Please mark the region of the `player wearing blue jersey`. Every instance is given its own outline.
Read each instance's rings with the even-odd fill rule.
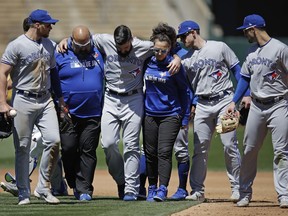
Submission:
[[[239,79],[240,67],[238,59],[232,50],[223,42],[208,40],[204,40],[200,35],[200,27],[196,22],[188,20],[181,23],[178,30],[178,36],[186,47],[191,49],[192,54],[190,58],[181,60],[195,94],[198,98],[193,126],[194,138],[194,150],[192,158],[192,164],[190,172],[190,183],[192,190],[191,195],[186,197],[187,199],[204,201],[205,197],[204,195],[205,189],[204,183],[207,172],[207,167],[208,153],[215,128],[219,122],[220,116],[224,114],[229,103],[233,96],[233,85],[230,72],[231,70],[236,78]],[[232,191],[231,200],[236,201],[239,197],[239,175],[241,158],[238,148],[238,142],[236,136],[236,130],[220,135],[224,148],[225,161],[228,177],[231,184]]]
[[[266,24],[264,18],[256,14],[245,16],[242,26],[236,29],[242,30],[249,43],[254,43],[249,50],[248,54],[241,70],[241,78],[238,84],[233,101],[227,109],[228,113],[235,110],[235,104],[240,100],[250,83],[252,101],[246,125],[244,136],[244,152],[240,172],[240,199],[236,206],[243,207],[248,206],[252,197],[252,187],[257,171],[257,157],[268,130],[271,131],[274,156],[273,162],[274,182],[276,192],[279,204],[281,208],[288,208],[288,129],[287,125],[288,119],[288,46],[276,39],[270,37],[266,31]]]
[[[146,90],[145,91],[145,116],[143,126],[144,148],[146,159],[146,167],[149,185],[148,190],[147,201],[164,201],[167,197],[168,187],[170,179],[172,167],[172,153],[174,142],[181,127],[187,127],[189,123],[190,107],[190,91],[183,68],[181,67],[179,72],[174,75],[170,75],[167,67],[173,58],[170,50],[174,48],[176,41],[176,32],[173,28],[164,23],[160,23],[153,30],[151,40],[154,44],[153,51],[155,56],[152,56],[147,63],[144,77]],[[159,177],[159,186],[158,184]]]
[[[64,100],[68,107],[72,122],[67,130],[61,132],[61,136],[62,158],[66,179],[70,188],[73,188],[75,197],[82,201],[91,201],[93,192],[93,184],[94,172],[97,164],[96,149],[98,145],[100,134],[100,124],[102,112],[103,98],[104,66],[102,55],[94,46],[90,32],[86,26],[78,26],[73,29],[71,38],[68,41],[68,50],[64,53],[57,53],[56,56],[57,69],[59,73]]]

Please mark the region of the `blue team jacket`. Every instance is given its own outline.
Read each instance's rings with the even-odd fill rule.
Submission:
[[[190,95],[193,94],[190,89],[187,81],[183,67],[182,66],[178,73],[174,75],[170,75],[167,67],[169,63],[173,60],[173,56],[168,55],[165,60],[161,61],[157,61],[154,55],[147,64],[144,76],[146,89],[145,94],[145,114],[149,116],[155,116],[159,117],[172,116],[179,115],[183,117],[182,121],[182,125],[188,125],[189,120],[191,97],[190,99]]]
[[[56,67],[59,73],[59,76],[64,99],[65,102],[68,106],[71,114],[81,118],[96,117],[102,115],[103,95],[104,69],[104,64],[102,56],[100,52],[94,47],[90,54],[84,59],[79,59],[74,53],[71,48],[71,42],[68,45],[68,51],[65,53],[57,53],[55,54],[57,66]]]

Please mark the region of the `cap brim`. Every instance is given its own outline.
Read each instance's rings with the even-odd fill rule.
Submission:
[[[42,22],[45,23],[50,24],[54,24],[58,22],[60,20],[55,19],[51,19],[47,21]]]
[[[250,26],[241,26],[235,29],[239,30],[242,30],[248,28]]]

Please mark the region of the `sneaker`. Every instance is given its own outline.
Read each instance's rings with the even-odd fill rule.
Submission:
[[[280,208],[288,208],[288,197],[282,197],[279,202]]]
[[[57,204],[61,202],[49,192],[44,193],[40,193],[35,190],[34,192],[34,196],[38,198],[39,199],[43,199],[48,203],[53,204]]]
[[[154,202],[154,197],[156,194],[156,189],[157,191],[156,185],[152,185],[148,187],[148,194],[146,200],[146,201],[150,202]]]
[[[7,192],[11,193],[13,196],[18,197],[18,189],[16,185],[16,184],[11,183],[7,182],[6,183],[2,182],[0,184],[2,189]]]
[[[167,196],[167,191],[168,193],[167,187],[163,185],[159,185],[161,186],[157,189],[156,194],[154,197],[154,200],[157,201],[161,202],[165,200],[166,200]]]
[[[30,199],[28,198],[23,198],[25,199],[20,200],[18,204],[19,205],[26,205],[30,204]]]
[[[176,192],[172,195],[170,199],[178,201],[176,200],[183,200],[187,197],[185,196],[188,196],[188,193],[185,189],[179,188],[178,188]]]
[[[235,203],[237,203],[239,200],[240,196],[239,191],[233,191],[231,196],[230,199],[232,201]]]
[[[125,184],[121,184],[123,185],[117,185],[118,189],[118,195],[119,199],[123,200],[125,193],[124,192],[125,188]]]
[[[204,194],[197,191],[195,192],[191,195],[185,197],[187,198],[184,199],[188,200],[199,201],[203,202],[205,199],[205,198]]]
[[[140,187],[138,196],[138,200],[146,200],[146,188],[144,187]]]
[[[92,199],[92,197],[88,194],[81,194],[79,198],[80,201],[91,201]]]
[[[249,206],[250,199],[246,196],[245,197],[241,199],[237,202],[237,206],[240,207],[245,207]]]
[[[125,201],[136,201],[137,200],[137,196],[135,194],[131,193],[126,193],[123,199]]]

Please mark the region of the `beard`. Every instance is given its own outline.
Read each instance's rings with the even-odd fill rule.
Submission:
[[[117,50],[117,54],[123,58],[127,57],[130,53],[132,49],[132,45],[130,49],[130,50],[123,52],[125,53],[118,51],[120,50]]]

